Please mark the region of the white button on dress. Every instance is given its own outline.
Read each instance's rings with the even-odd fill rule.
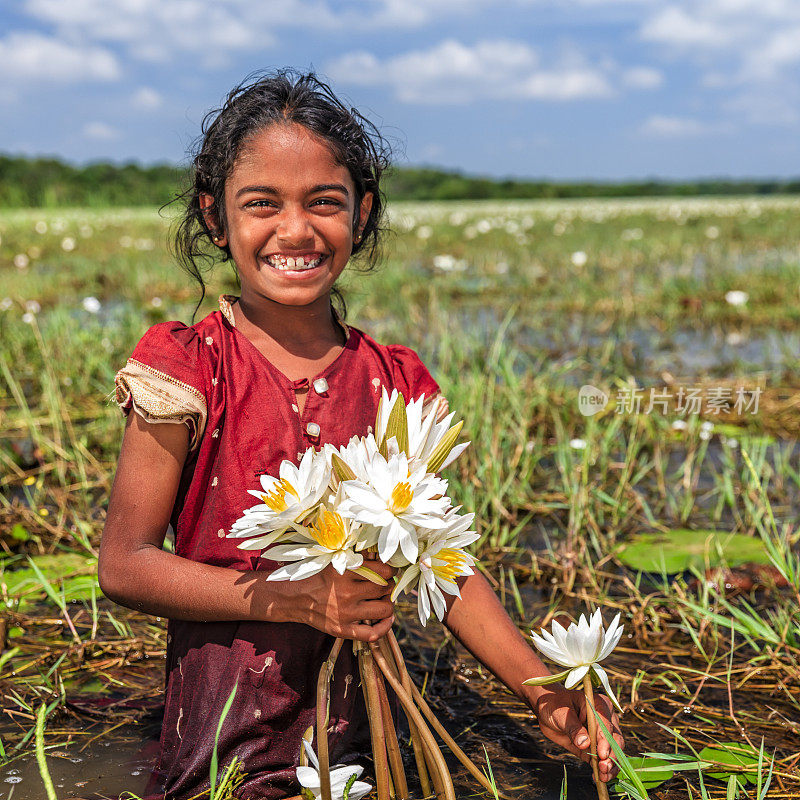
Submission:
[[[329,387],[327,381],[323,378],[317,378],[313,383],[313,388],[317,394],[323,394],[328,391]]]
[[[317,423],[313,422],[309,422],[306,426],[306,431],[309,436],[315,437],[319,436],[320,432],[320,427]]]

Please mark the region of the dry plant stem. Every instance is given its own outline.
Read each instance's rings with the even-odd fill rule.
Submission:
[[[444,728],[415,685],[412,682],[411,686],[413,699],[425,717],[444,742],[461,763],[483,788],[490,792],[494,793],[494,789],[486,777],[474,764],[471,760]],[[508,797],[502,793],[498,792],[498,796],[502,798]]]
[[[598,727],[594,712],[595,707],[594,703],[593,690],[589,673],[583,677],[583,687],[587,706],[586,710],[587,722],[587,727],[590,739],[590,756],[593,776],[597,791],[599,800],[609,800],[608,791],[606,785],[600,778],[597,750],[598,738]]]
[[[369,720],[378,800],[390,800],[389,771],[387,757],[385,736],[375,664],[370,650],[361,645],[358,652],[359,665]]]
[[[444,728],[415,685],[409,680],[410,694],[422,713],[451,751],[468,771],[479,783],[485,789],[490,792],[495,791],[486,777],[477,767]],[[399,645],[391,632],[388,636],[391,649],[396,661],[398,660],[403,663],[402,670],[406,672]]]
[[[320,792],[322,800],[332,800],[330,777],[330,767],[327,730],[328,721],[330,681],[334,667],[344,640],[338,637],[334,642],[328,657],[321,667],[318,677],[316,711],[317,741],[317,753],[320,766]]]
[[[377,684],[381,707],[384,731],[395,792],[399,800],[408,800],[409,794],[407,782],[394,723],[391,713],[384,680],[381,674],[378,670],[377,675]]]
[[[405,691],[410,695],[412,683],[404,662],[400,649],[392,630],[385,636],[378,643],[388,663],[395,663],[400,680]],[[423,795],[427,797],[431,794],[431,787],[427,769],[424,750],[419,732],[415,724],[409,716],[408,718],[412,746],[414,753],[418,774]]]
[[[420,757],[417,763],[420,768],[420,782],[425,796],[442,796],[444,790],[442,781],[437,764],[437,754],[441,751],[432,736],[429,740],[424,738],[413,717],[404,706],[410,729],[416,733],[420,749]],[[384,636],[378,643],[383,657],[396,680],[400,681],[409,700],[416,711],[411,691],[413,684],[408,674],[401,652],[399,668],[396,662],[391,647]],[[435,749],[429,747],[430,741],[434,741]],[[407,686],[403,681],[402,672],[407,680]],[[426,735],[431,732],[425,726]],[[423,783],[422,777],[426,779],[427,783]]]
[[[443,796],[446,800],[456,800],[451,777],[442,753],[426,724],[420,712],[416,707],[412,699],[405,691],[402,685],[376,643],[371,643],[370,647],[376,663],[381,670],[403,706],[405,711],[417,726],[427,750],[431,756],[435,768],[432,772],[435,790],[437,797]]]

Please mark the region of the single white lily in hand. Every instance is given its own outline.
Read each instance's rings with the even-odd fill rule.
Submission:
[[[455,578],[473,574],[474,557],[463,549],[478,539],[480,535],[469,530],[474,519],[474,514],[458,515],[459,507],[448,512],[444,519],[446,527],[433,533],[431,539],[422,544],[418,562],[403,569],[391,596],[393,603],[401,592],[406,592],[416,581],[418,614],[422,625],[426,626],[433,610],[439,620],[443,619],[446,609],[444,594],[460,597],[460,591]]]
[[[338,765],[330,768],[331,800],[343,800],[345,792],[349,784],[347,794],[348,800],[360,800],[368,794],[372,788],[370,784],[357,780],[363,772],[363,767],[356,765]],[[304,738],[303,745],[310,766],[297,766],[296,771],[297,779],[301,785],[312,793],[314,800],[320,800],[321,794],[320,765],[316,754],[310,744]]]
[[[369,481],[348,480],[340,484],[346,498],[337,508],[340,515],[380,529],[377,542],[380,559],[386,563],[400,550],[410,564],[416,563],[419,554],[418,529],[442,529],[445,525],[443,518],[450,501],[444,494],[447,487],[446,482],[420,469],[410,474],[407,456],[402,452],[386,459],[379,453],[375,454],[368,465]]]
[[[228,537],[248,540],[238,545],[240,549],[257,550],[269,547],[281,538],[288,529],[299,523],[314,510],[327,490],[331,472],[324,454],[309,448],[303,455],[298,467],[286,459],[280,465],[278,478],[267,475],[260,476],[261,490],[248,490],[249,493],[260,499],[263,503],[244,510],[243,516],[234,523]]]
[[[604,630],[602,617],[599,609],[588,620],[582,613],[577,624],[572,622],[566,630],[555,620],[552,626],[552,633],[542,629],[541,635],[531,634],[534,645],[545,655],[558,664],[567,668],[561,673],[543,678],[534,678],[524,682],[528,685],[540,685],[565,679],[564,684],[568,690],[577,686],[587,674],[599,681],[617,708],[621,711],[621,707],[611,689],[606,671],[599,665],[616,647],[621,637],[623,629],[619,623],[620,613],[616,615],[606,631]]]

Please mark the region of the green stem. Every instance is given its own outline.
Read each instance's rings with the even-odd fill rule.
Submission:
[[[46,713],[46,704],[43,703],[39,709],[36,721],[36,736],[35,749],[37,762],[48,800],[58,800],[46,761],[44,746],[44,733]]]

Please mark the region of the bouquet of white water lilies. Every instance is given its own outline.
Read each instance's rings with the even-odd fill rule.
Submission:
[[[407,404],[402,394],[383,389],[374,430],[339,447],[308,448],[297,465],[287,460],[281,463],[278,476],[262,476],[260,490],[249,490],[261,503],[245,510],[228,535],[241,541],[241,549],[261,550],[263,557],[283,564],[268,575],[267,580],[302,580],[330,566],[342,575],[348,569],[385,586],[385,581],[369,568],[370,559],[378,558],[397,569],[392,601],[401,593],[416,589],[418,615],[424,626],[434,613],[441,621],[447,609],[445,595],[459,596],[458,577],[472,575],[475,558],[465,549],[479,537],[471,528],[474,514],[461,514],[447,495],[448,483],[438,475],[469,445],[457,441],[463,422],[453,423],[453,413],[445,414],[446,404],[418,399]],[[385,685],[389,683],[408,719],[418,776],[424,795],[455,800],[452,777],[431,727],[483,787],[492,792],[491,783],[451,738],[411,680],[397,640],[391,630],[375,643],[354,642],[369,720],[378,800],[407,800],[409,792]],[[309,798],[332,800],[354,795],[346,767],[330,769],[327,735],[330,681],[344,639],[337,638],[326,661],[321,665],[317,687],[316,726],[317,753],[311,760],[307,741],[297,776]]]
[[[398,570],[392,600],[410,589],[416,589],[419,619],[425,626],[432,612],[441,620],[446,610],[445,594],[459,596],[456,578],[472,574],[473,557],[464,549],[479,537],[471,528],[474,514],[460,514],[447,495],[448,483],[438,476],[470,443],[456,443],[463,423],[453,424],[453,412],[437,420],[437,403],[424,412],[425,396],[407,404],[395,389],[390,395],[383,388],[374,431],[352,439],[345,447],[308,448],[297,466],[288,460],[281,462],[278,476],[261,476],[261,490],[248,490],[262,502],[246,510],[233,526],[228,536],[243,540],[239,548],[261,550],[263,557],[284,564],[269,575],[268,580],[302,580],[330,566],[342,575],[347,569],[382,584],[384,580],[368,568],[364,553],[373,553]]]

